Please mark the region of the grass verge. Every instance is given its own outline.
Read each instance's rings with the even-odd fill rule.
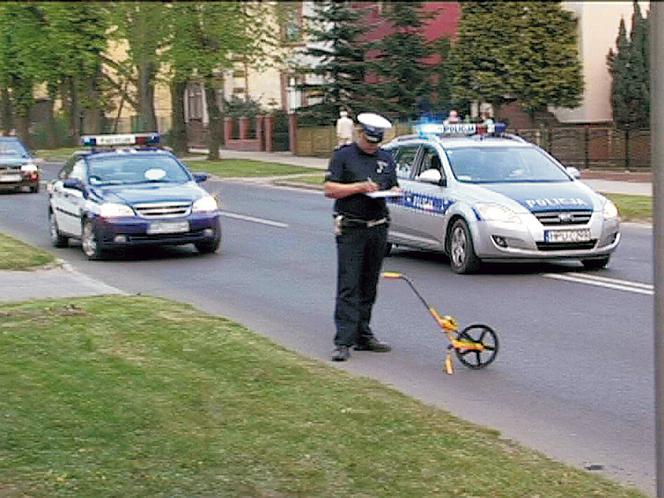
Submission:
[[[80,150],[82,148],[79,146],[77,147],[65,147],[54,149],[40,149],[35,151],[35,156],[49,162],[62,162],[67,160],[76,150]]]
[[[5,494],[20,496],[456,496],[636,497],[641,495],[602,478],[562,465],[498,437],[498,433],[472,425],[365,378],[357,378],[320,362],[304,359],[228,320],[204,314],[188,306],[157,298],[115,296],[12,304],[0,308],[0,378],[4,379],[0,407],[0,488]]]
[[[653,198],[649,196],[614,194],[613,194],[602,194],[614,202],[618,208],[622,221],[647,222],[652,222],[652,206]]]
[[[6,235],[0,233],[0,270],[28,270],[54,263],[56,258],[52,255]]]
[[[185,164],[193,171],[203,171],[222,178],[235,177],[258,177],[290,175],[295,174],[309,173],[316,170],[313,168],[309,168],[291,165],[259,161],[238,159],[227,159],[216,161],[202,160],[190,161]]]

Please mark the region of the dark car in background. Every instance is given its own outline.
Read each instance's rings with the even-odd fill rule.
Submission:
[[[35,193],[39,192],[40,172],[35,159],[23,144],[17,137],[0,137],[0,190],[20,190],[26,188],[31,192]]]
[[[55,247],[67,247],[69,238],[80,239],[84,254],[90,259],[101,259],[113,250],[152,245],[178,245],[193,244],[200,253],[212,253],[218,250],[221,240],[220,214],[216,199],[197,184],[207,179],[208,175],[201,173],[193,174],[170,152],[155,146],[159,139],[159,134],[137,134],[133,135],[103,135],[82,137],[83,144],[91,147],[88,152],[78,151],[67,161],[56,179],[49,186],[49,220],[51,241]]]

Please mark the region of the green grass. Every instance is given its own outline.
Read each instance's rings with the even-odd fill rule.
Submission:
[[[82,148],[79,146],[77,147],[65,147],[54,149],[40,149],[35,151],[35,155],[37,158],[41,158],[47,161],[57,162],[66,161],[76,150],[80,150]]]
[[[0,233],[0,270],[25,270],[32,269],[54,263],[55,257],[47,252],[40,250],[8,236]]]
[[[217,161],[202,160],[190,161],[185,164],[193,171],[203,171],[219,177],[257,177],[276,176],[309,173],[316,169],[297,166],[275,163],[251,160],[233,159],[226,159]]]
[[[618,208],[622,221],[641,221],[652,222],[652,205],[653,199],[649,196],[632,195],[612,194],[603,194],[614,202]]]
[[[157,298],[115,296],[20,303],[0,307],[0,376],[3,388],[0,404],[0,490],[9,496],[399,496],[566,497],[575,496],[622,497],[643,495],[586,472],[567,467],[498,437],[497,432],[471,425],[366,378],[358,378],[330,366],[291,353],[229,320],[203,314],[188,306]],[[441,377],[441,383],[455,380]],[[490,370],[476,375],[492,375]]]

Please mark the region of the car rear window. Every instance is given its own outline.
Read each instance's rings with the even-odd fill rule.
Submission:
[[[20,142],[16,141],[8,141],[0,141],[0,156],[6,156],[27,157],[27,151]]]
[[[469,183],[507,183],[530,182],[549,182],[572,181],[569,175],[547,156],[536,148],[516,147],[460,147],[447,149],[447,155],[455,178],[459,181]]]
[[[91,184],[132,184],[161,182],[172,183],[182,183],[192,180],[189,174],[174,158],[167,156],[124,154],[120,155],[88,158],[89,170],[88,177]]]

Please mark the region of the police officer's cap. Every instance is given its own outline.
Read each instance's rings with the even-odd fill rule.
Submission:
[[[383,140],[384,131],[393,127],[389,120],[380,115],[373,113],[360,113],[357,118],[362,127],[364,134],[368,142],[377,143]]]

